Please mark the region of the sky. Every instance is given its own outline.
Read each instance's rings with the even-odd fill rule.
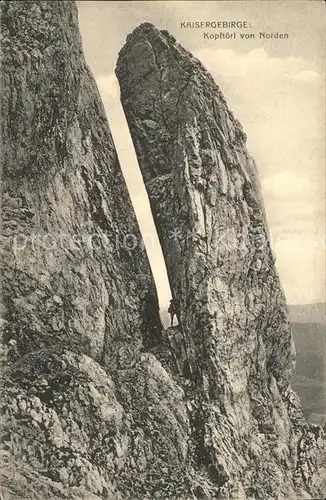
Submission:
[[[78,1],[80,27],[86,60],[93,73],[100,91],[129,191],[145,241],[158,291],[161,306],[165,306],[170,296],[165,267],[150,211],[148,201],[130,136],[120,102],[119,86],[114,74],[118,53],[124,44],[127,35],[142,22],[152,22],[157,28],[167,30],[188,50],[201,60],[212,75],[227,99],[229,107],[241,122],[248,137],[248,149],[255,158],[260,176],[272,243],[277,258],[276,262],[288,302],[292,304],[325,302],[325,104],[324,86],[325,64],[323,41],[325,32],[325,9],[322,1],[249,1],[206,1],[202,2],[164,1]],[[181,28],[183,21],[227,21],[246,21],[250,27],[246,29],[199,29]],[[222,32],[236,33],[235,39],[206,39],[204,33],[214,34]],[[288,34],[288,38],[262,38],[259,33],[276,34]],[[254,38],[242,39],[239,33],[254,33]]]

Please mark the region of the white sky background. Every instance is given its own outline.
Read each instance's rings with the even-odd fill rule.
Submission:
[[[200,59],[210,72],[226,97],[230,108],[241,122],[248,137],[248,148],[255,158],[259,171],[272,240],[283,285],[289,303],[321,302],[325,300],[325,235],[325,151],[324,64],[323,45],[325,25],[325,10],[323,2],[241,2],[188,2],[168,1],[162,2],[78,1],[80,25],[85,55],[99,86],[122,167],[145,239],[162,306],[166,303],[170,294],[159,245],[154,237],[154,227],[135,154],[119,100],[119,87],[114,75],[117,57],[128,33],[142,22],[151,22],[160,29],[166,29],[187,49]],[[289,33],[290,39],[261,40],[257,37],[253,40],[204,40],[203,31],[219,32],[223,30],[180,29],[180,21],[246,20],[253,25],[249,31],[258,35],[259,31]]]

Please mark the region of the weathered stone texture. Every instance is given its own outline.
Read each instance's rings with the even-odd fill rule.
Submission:
[[[1,447],[2,499],[98,499],[152,498],[155,490],[172,488],[171,496],[185,489],[181,479],[187,453],[188,421],[182,392],[154,355],[145,351],[156,346],[161,336],[157,297],[147,257],[141,245],[132,251],[122,244],[124,237],[132,233],[140,243],[141,238],[97,88],[84,60],[78,28],[77,11],[74,2],[1,2],[2,44],[2,109],[2,256],[1,366],[2,370]]]
[[[141,245],[141,237],[96,85],[84,61],[78,27],[76,6],[70,2],[4,2],[2,6],[2,165],[3,169],[2,184],[3,300],[7,339],[16,340],[17,355],[54,343],[73,347],[104,363],[120,367],[130,362],[145,343],[156,341],[160,334],[157,297],[147,257]],[[125,238],[130,232],[140,244],[132,251],[128,250],[129,240]]]
[[[229,498],[310,498],[320,481],[316,450],[322,439],[320,429],[304,422],[297,398],[288,386],[293,367],[293,351],[285,304],[269,245],[254,162],[245,150],[243,129],[228,110],[220,92],[202,66],[167,35],[146,24],[135,31],[121,53],[118,70],[126,112],[150,197],[166,260],[173,292],[180,301],[181,330],[177,327],[162,332],[155,288],[147,257],[141,245],[130,251],[128,234],[142,240],[99,95],[83,57],[75,3],[56,1],[1,1],[2,44],[2,108],[2,229],[1,352],[2,376],[0,465],[2,476],[2,498],[15,500],[76,499],[91,500]]]
[[[205,468],[211,483],[217,485],[224,498],[293,498],[321,494],[315,487],[321,469],[317,465],[318,450],[322,442],[322,430],[302,420],[298,403],[289,386],[294,368],[295,355],[285,300],[275,266],[275,259],[271,249],[256,164],[246,149],[246,136],[239,122],[230,111],[219,88],[199,61],[184,49],[165,31],[158,31],[153,25],[146,23],[132,31],[120,53],[116,71],[121,86],[121,99],[137,154],[164,254],[173,295],[180,306],[179,315],[193,381],[196,391],[196,403],[191,417],[195,425],[192,438],[196,443],[195,457],[199,465]],[[309,458],[301,459],[300,442],[310,449]]]

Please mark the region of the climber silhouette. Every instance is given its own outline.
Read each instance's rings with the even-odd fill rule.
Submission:
[[[177,314],[177,307],[175,302],[172,298],[170,301],[170,304],[168,310],[169,313],[171,318],[171,328],[173,325],[174,316]]]

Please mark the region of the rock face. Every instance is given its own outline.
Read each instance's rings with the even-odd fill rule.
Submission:
[[[124,499],[135,493],[138,498],[152,492],[163,477],[178,476],[186,454],[188,419],[182,397],[183,393],[153,354],[146,352],[162,338],[156,292],[147,257],[141,245],[141,237],[117,158],[115,149],[97,88],[84,60],[78,26],[76,5],[72,1],[1,2],[2,46],[1,118],[2,122],[2,273],[1,348],[2,382],[1,445],[2,499]],[[156,467],[167,469],[156,477]],[[139,244],[133,249],[135,237]]]
[[[101,362],[120,367],[129,363],[145,342],[150,343],[160,332],[156,292],[146,255],[140,244],[131,251],[129,235],[134,235],[140,243],[141,237],[125,184],[97,89],[83,58],[78,30],[76,7],[70,2],[5,2],[2,8],[3,41],[2,124],[2,141],[3,175],[2,180],[4,265],[3,298],[7,337],[16,341],[16,354],[20,356],[36,348],[60,344],[77,349]]]
[[[132,31],[119,55],[116,73],[120,83],[122,102],[148,193],[156,226],[165,258],[173,296],[179,305],[179,317],[194,395],[194,401],[189,412],[192,429],[190,450],[196,466],[206,477],[206,498],[255,499],[321,498],[319,451],[322,442],[321,428],[306,423],[302,416],[299,403],[289,384],[293,374],[295,355],[284,296],[274,264],[255,162],[246,149],[246,136],[240,124],[229,109],[219,88],[199,61],[180,46],[172,36],[146,23]]]
[[[2,231],[1,352],[2,374],[0,467],[2,476],[1,498],[15,500],[90,500],[230,498],[309,498],[317,489],[319,469],[316,450],[321,439],[320,429],[305,423],[295,396],[288,387],[294,358],[283,297],[273,265],[254,164],[245,150],[243,132],[225,105],[222,96],[204,69],[169,37],[146,25],[135,31],[120,56],[119,73],[125,107],[141,163],[168,266],[173,292],[179,302],[181,326],[162,331],[155,287],[97,88],[83,58],[75,2],[2,1],[2,108]]]

